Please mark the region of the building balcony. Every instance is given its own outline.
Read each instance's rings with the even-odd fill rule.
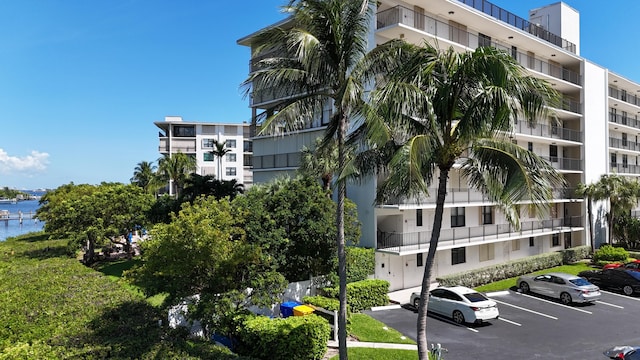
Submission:
[[[489,41],[467,31],[435,19],[402,6],[397,6],[377,13],[377,29],[380,31],[388,27],[398,26],[409,27],[432,35],[436,37],[445,39],[468,48],[474,49],[481,46],[491,46],[508,52],[524,67],[551,77],[569,82],[576,85],[581,85],[581,77],[579,73],[551,63],[541,60],[522,52],[512,51],[511,45],[498,42],[494,40]]]
[[[609,121],[620,125],[627,126],[638,129],[640,129],[640,120],[631,117],[627,115],[612,113],[614,112],[610,112],[609,115]]]
[[[622,101],[636,106],[640,106],[640,96],[634,95],[629,94],[627,91],[618,89],[611,87],[609,87],[609,96]]]
[[[520,222],[521,230],[517,230],[511,224],[495,224],[472,227],[465,227],[446,229],[441,229],[438,246],[446,247],[461,247],[499,241],[505,241],[513,239],[534,236],[546,233],[577,230],[582,229],[582,218],[578,216],[573,217],[559,218],[545,220]],[[379,231],[377,237],[377,249],[398,253],[411,250],[428,250],[432,231],[414,232],[406,233],[386,232]]]
[[[489,204],[493,202],[484,193],[474,189],[464,188],[448,188],[446,197],[445,198],[445,205],[454,204],[458,206],[471,205]],[[432,187],[428,189],[430,196],[417,199],[397,199],[388,201],[383,207],[402,205],[414,205],[418,206],[423,205],[427,206],[431,205],[433,207],[436,203],[437,188]],[[580,199],[582,198],[575,195],[575,188],[555,188],[553,191],[553,199],[558,199],[562,200],[571,199]]]
[[[559,170],[574,171],[582,171],[583,169],[582,160],[574,158],[561,157],[555,156],[540,156],[545,159],[551,163],[553,167]]]
[[[576,45],[567,40],[564,39],[559,36],[548,31],[543,28],[524,19],[485,0],[458,0],[461,2],[494,18],[537,37],[554,45],[576,54]]]
[[[609,140],[609,147],[614,148],[627,150],[632,151],[640,151],[640,144],[638,143],[627,140],[628,139],[610,137]]]
[[[634,165],[626,163],[611,163],[610,165],[610,169],[612,173],[623,174],[640,174],[640,165]]]
[[[533,127],[529,127],[528,122],[521,120],[515,123],[514,132],[518,134],[537,136],[556,139],[583,143],[583,132],[552,125],[542,124],[537,124]]]

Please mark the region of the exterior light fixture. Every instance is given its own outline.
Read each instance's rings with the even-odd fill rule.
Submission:
[[[449,11],[448,14],[450,15],[452,15],[456,12],[452,11]]]

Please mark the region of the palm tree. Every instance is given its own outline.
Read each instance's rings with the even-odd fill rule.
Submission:
[[[177,199],[185,185],[185,182],[189,175],[195,171],[197,167],[195,158],[183,153],[179,152],[171,155],[167,154],[158,160],[159,165],[158,167],[158,171],[163,178],[169,181],[169,190],[171,195],[175,186],[175,194]]]
[[[585,198],[587,202],[587,207],[589,227],[590,241],[592,251],[595,251],[595,240],[593,230],[593,204],[594,198],[596,194],[597,189],[596,184],[592,184],[586,185],[582,183],[578,183],[576,190],[576,195]]]
[[[609,200],[609,210],[606,215],[609,229],[609,244],[612,244],[615,238],[614,233],[614,223],[618,216],[622,216],[629,213],[638,202],[639,185],[637,181],[633,181],[626,177],[615,174],[604,174],[595,185],[596,189],[594,193],[594,200]]]
[[[387,176],[379,185],[376,198],[378,202],[413,197],[428,196],[428,185],[438,176],[435,213],[422,284],[417,326],[418,350],[420,360],[428,358],[426,330],[428,298],[434,259],[441,230],[449,172],[459,171],[461,177],[467,179],[470,187],[481,191],[502,210],[510,223],[519,228],[518,202],[527,201],[540,217],[548,213],[553,188],[564,185],[563,179],[549,163],[535,154],[511,142],[508,137],[516,115],[521,114],[533,125],[537,119],[547,118],[547,105],[557,100],[557,94],[546,82],[526,75],[524,68],[506,53],[494,48],[478,48],[474,52],[458,53],[452,48],[441,51],[425,42],[424,47],[415,47],[411,58],[404,62],[404,66],[383,79],[371,95],[371,105],[359,133],[369,140],[370,150],[363,153],[357,162],[364,166],[363,158],[370,160],[381,155],[384,162],[369,162],[364,171],[373,172],[375,166],[386,165]]]
[[[217,171],[218,173],[218,179],[221,180],[221,174],[222,158],[228,153],[232,150],[225,148],[226,144],[226,141],[220,142],[214,140],[214,150],[210,152],[212,153],[214,157],[217,157],[218,161]]]
[[[323,138],[317,138],[313,148],[311,148],[304,146],[301,151],[301,159],[299,171],[312,177],[322,180],[323,188],[327,193],[330,196],[331,187],[333,179],[333,175],[337,169],[337,156],[338,158],[337,148],[334,144],[327,146],[323,146]]]
[[[130,180],[131,183],[136,185],[142,188],[147,192],[151,193],[155,192],[157,183],[157,179],[156,172],[157,167],[151,162],[146,161],[142,161],[136,165],[133,176]]]
[[[284,10],[292,16],[286,25],[268,29],[253,38],[254,55],[271,54],[256,64],[257,71],[253,72],[242,85],[245,89],[245,95],[262,92],[283,95],[278,97],[282,102],[262,115],[261,133],[271,133],[299,131],[319,117],[327,104],[333,107],[325,134],[324,145],[335,141],[337,150],[336,169],[338,173],[344,169],[346,162],[345,138],[351,116],[361,104],[365,88],[378,68],[369,68],[369,60],[376,59],[379,66],[384,67],[385,61],[398,61],[398,56],[383,55],[390,46],[380,46],[367,53],[369,45],[367,41],[375,5],[375,0],[291,0]],[[341,360],[347,359],[346,344],[346,265],[344,223],[344,206],[346,190],[344,179],[339,178],[337,182],[337,212],[336,217],[339,284],[339,347]]]

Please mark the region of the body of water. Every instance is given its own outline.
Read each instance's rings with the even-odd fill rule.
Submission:
[[[31,218],[39,207],[39,200],[26,200],[24,201],[19,201],[15,204],[9,203],[0,203],[0,211],[5,210],[9,211],[11,220],[4,220],[0,217],[0,241],[3,241],[7,238],[33,232],[42,231],[44,223]],[[22,224],[19,220],[15,220],[21,210],[23,217]]]

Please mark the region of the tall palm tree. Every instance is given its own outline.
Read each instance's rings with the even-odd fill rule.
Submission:
[[[639,186],[637,181],[633,181],[626,177],[616,174],[603,174],[596,184],[596,189],[594,193],[594,200],[609,200],[609,210],[606,215],[609,229],[609,244],[612,244],[615,238],[614,229],[614,223],[618,217],[629,213],[638,202],[638,190]]]
[[[145,191],[150,193],[155,192],[156,188],[155,187],[157,183],[156,178],[157,178],[156,174],[157,166],[152,163],[154,162],[142,161],[136,165],[133,176],[130,180],[131,183],[136,185],[144,189]]]
[[[170,194],[172,194],[175,187],[175,193],[177,199],[185,185],[185,182],[191,173],[195,172],[197,166],[195,158],[181,152],[171,154],[167,154],[158,160],[158,171],[169,183]]]
[[[282,95],[278,106],[263,114],[262,133],[291,132],[301,130],[320,116],[325,105],[332,105],[333,109],[325,134],[325,144],[335,141],[337,149],[336,169],[338,173],[346,166],[345,138],[351,116],[361,104],[365,88],[378,68],[370,68],[368,61],[375,58],[380,67],[384,67],[385,61],[398,61],[398,56],[383,55],[389,46],[381,46],[367,53],[369,45],[367,41],[373,12],[376,5],[374,0],[291,0],[284,10],[292,16],[285,26],[269,28],[252,39],[254,54],[272,54],[256,63],[257,70],[244,81],[245,95],[263,92]],[[344,205],[346,190],[344,179],[337,180],[337,212],[336,217],[339,284],[339,347],[341,360],[347,359],[346,344],[346,265],[344,223]]]
[[[549,163],[535,154],[511,142],[508,137],[516,115],[523,114],[532,125],[539,119],[548,119],[547,105],[557,100],[557,94],[546,82],[526,75],[524,68],[506,53],[493,48],[478,48],[474,52],[458,53],[452,48],[442,51],[426,43],[421,47],[415,47],[413,56],[405,62],[403,67],[392,73],[373,91],[368,112],[360,133],[370,140],[370,151],[364,152],[360,159],[376,159],[370,153],[381,156],[385,162],[372,165],[386,165],[387,177],[381,181],[377,190],[377,201],[428,196],[428,187],[434,177],[438,178],[435,213],[422,284],[417,326],[419,359],[428,359],[427,336],[427,307],[434,259],[441,230],[449,172],[459,171],[461,177],[467,179],[470,187],[481,191],[503,211],[506,217],[514,226],[519,227],[518,202],[525,201],[540,216],[547,214],[553,189],[564,184],[563,179]]]
[[[218,179],[221,180],[222,172],[221,173],[222,162],[222,158],[228,153],[232,151],[224,146],[226,146],[226,141],[219,142],[216,140],[214,140],[214,148],[211,152],[218,160],[217,173],[218,171]]]
[[[338,158],[337,148],[335,144],[323,146],[323,138],[317,138],[313,148],[304,146],[301,151],[301,158],[299,171],[307,174],[315,178],[319,178],[322,182],[324,190],[330,195],[331,186],[333,181],[333,175],[337,169],[337,156]]]
[[[595,239],[593,231],[593,202],[596,195],[597,188],[596,184],[592,184],[586,185],[582,183],[578,183],[576,190],[576,195],[585,198],[587,202],[587,208],[589,227],[590,240],[591,250],[595,252]]]

